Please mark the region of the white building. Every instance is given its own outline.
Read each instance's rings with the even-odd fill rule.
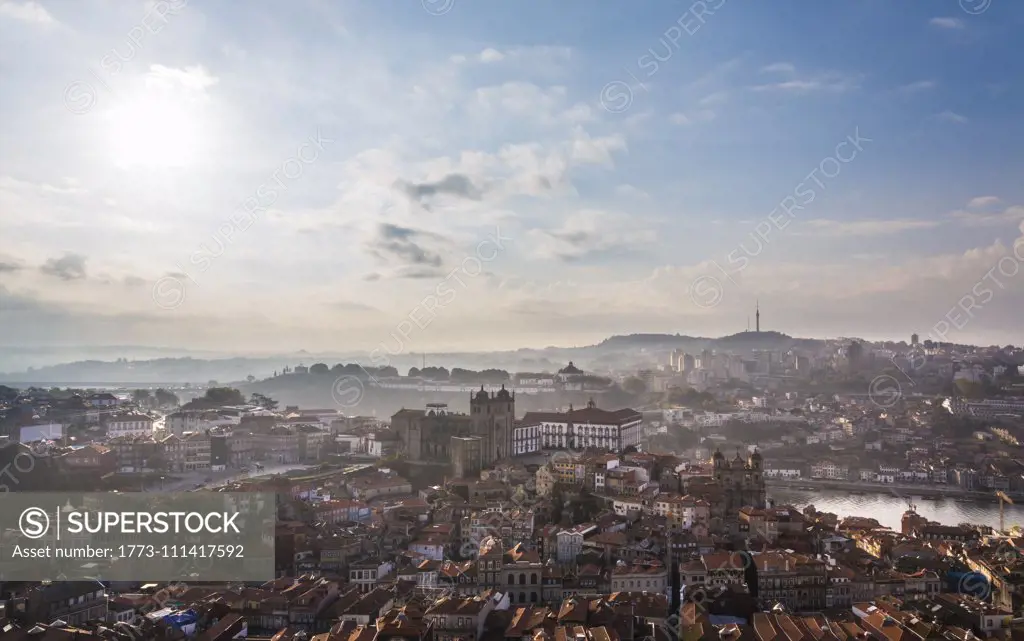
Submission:
[[[794,462],[765,460],[763,473],[765,478],[774,478],[797,479],[802,477],[802,468],[799,464]]]
[[[557,547],[557,560],[559,563],[566,564],[574,563],[578,555],[582,552],[584,539],[586,535],[597,531],[597,526],[593,524],[584,524],[575,526],[571,529],[559,531],[556,535]]]
[[[61,440],[64,436],[64,425],[59,423],[49,423],[20,427],[20,443],[34,443],[40,441],[54,441]]]
[[[512,451],[513,455],[521,455],[539,451],[541,448],[541,428],[537,425],[517,425],[513,428],[512,441]]]
[[[204,413],[195,411],[180,411],[169,414],[165,418],[165,430],[180,437],[184,432],[202,431],[212,426],[210,422],[206,420]]]
[[[620,452],[631,446],[640,445],[642,437],[642,415],[633,409],[623,409],[610,411],[597,408],[591,399],[586,408],[564,412],[528,412],[521,421],[520,429],[534,427],[536,436],[522,436],[528,440],[520,441],[531,445],[536,437],[536,449],[571,449],[598,448],[613,452]]]
[[[141,414],[129,414],[112,417],[108,422],[107,427],[107,434],[108,438],[130,435],[145,435],[152,434],[154,421],[150,416]]]
[[[812,465],[811,472],[811,478],[822,479],[845,480],[849,478],[849,470],[847,466],[838,464],[832,461],[824,460]]]

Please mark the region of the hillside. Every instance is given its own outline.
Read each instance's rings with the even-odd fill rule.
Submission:
[[[781,350],[796,346],[811,347],[822,342],[816,339],[799,339],[775,332],[744,332],[716,339],[666,334],[641,334],[612,336],[596,345],[569,348],[551,347],[540,349],[524,348],[513,351],[466,353],[437,353],[426,355],[430,365],[478,370],[496,368],[514,372],[555,372],[571,360],[584,369],[591,371],[649,365],[651,360],[666,361],[668,352],[677,349],[696,354],[705,349],[728,349],[743,350],[764,349]],[[218,358],[170,357],[148,359],[84,360],[0,374],[0,383],[54,385],[150,385],[174,383],[204,385],[212,380],[221,382],[242,381],[252,376],[258,379],[268,378],[286,368],[300,364],[354,362],[369,364],[371,359],[365,354],[317,354],[301,352],[296,354],[274,356]],[[391,364],[403,374],[410,368],[421,366],[423,358],[419,353],[392,356]]]

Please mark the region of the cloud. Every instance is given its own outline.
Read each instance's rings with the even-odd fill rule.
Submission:
[[[489,48],[482,51],[479,55],[479,60],[484,63],[497,62],[505,59],[505,55],[495,49]]]
[[[136,276],[130,275],[123,277],[122,281],[125,286],[130,287],[142,287],[148,284],[148,282],[146,279]]]
[[[968,118],[964,116],[948,110],[935,115],[935,118],[940,121],[958,124],[965,124],[969,122]]]
[[[600,255],[618,254],[635,250],[657,240],[654,231],[641,228],[637,220],[628,216],[597,210],[583,210],[568,216],[561,227],[548,229],[535,229],[528,232],[534,241],[534,254],[540,258],[572,262]]]
[[[724,104],[728,100],[730,92],[724,90],[714,92],[702,98],[698,103],[699,105],[706,106],[711,106]]]
[[[898,90],[903,93],[917,93],[935,88],[938,84],[933,81],[925,80],[910,83],[899,87]]]
[[[572,48],[563,46],[538,45],[536,46],[528,46],[510,47],[499,49],[492,47],[488,47],[476,54],[469,56],[460,54],[451,57],[450,61],[456,64],[463,64],[471,61],[483,64],[512,63],[524,63],[534,65],[561,65],[569,61],[572,57]]]
[[[32,1],[22,2],[18,2],[14,0],[7,0],[0,3],[0,17],[5,17],[24,22],[44,26],[52,25],[57,22],[50,13],[41,5],[37,2]]]
[[[957,18],[947,17],[935,17],[929,20],[929,25],[937,28],[955,30],[963,29],[965,25],[964,25],[963,21]]]
[[[86,277],[85,257],[74,253],[66,253],[63,257],[48,259],[45,264],[40,267],[40,271],[44,274],[58,278],[65,281],[80,280]]]
[[[615,191],[616,194],[622,197],[641,199],[649,199],[650,197],[648,193],[630,184],[623,184],[616,186]]]
[[[479,121],[490,123],[503,118],[514,118],[520,120],[519,124],[548,128],[571,126],[593,122],[596,117],[594,111],[588,104],[581,102],[570,103],[568,88],[560,85],[544,87],[531,82],[511,81],[505,83],[477,88],[474,92],[474,100],[467,105],[470,116]]]
[[[779,73],[792,74],[796,71],[793,64],[785,62],[778,62],[769,65],[763,68],[761,72],[768,73]]]
[[[942,224],[938,221],[928,220],[898,219],[869,219],[849,221],[841,221],[825,219],[810,219],[793,231],[794,235],[842,237],[857,236],[885,236],[906,231],[935,228]]]
[[[971,199],[967,204],[968,209],[982,209],[999,203],[1000,199],[995,196],[980,196]]]
[[[467,176],[460,174],[449,174],[438,180],[431,182],[412,183],[399,181],[395,185],[411,199],[426,205],[429,200],[440,195],[450,195],[459,198],[477,201],[481,199],[484,191],[474,184]]]
[[[204,100],[208,99],[207,90],[219,83],[219,78],[215,77],[203,65],[176,68],[155,64],[150,66],[149,72],[144,79],[148,90],[179,98],[183,97],[192,100]]]
[[[23,269],[22,265],[16,261],[13,260],[0,258],[0,274],[17,272]]]
[[[362,303],[351,301],[342,300],[329,303],[328,306],[339,311],[348,312],[360,312],[381,313],[378,308]]]
[[[714,111],[705,109],[687,113],[677,112],[670,115],[669,119],[674,124],[684,126],[688,126],[703,122],[708,122],[715,119],[716,115]]]
[[[782,92],[801,93],[822,92],[841,93],[858,89],[862,79],[862,75],[840,73],[832,71],[808,76],[798,76],[795,71],[784,71],[793,76],[789,80],[753,86],[752,90],[760,92]],[[780,68],[777,72],[784,72]]]
[[[509,313],[541,316],[544,309],[555,310],[543,318],[547,333],[586,328],[599,333],[613,333],[623,325],[637,329],[641,317],[643,330],[718,336],[741,330],[746,315],[751,313],[755,297],[760,299],[763,326],[797,336],[822,335],[821,327],[834,327],[837,335],[854,332],[867,337],[892,339],[894,327],[908,327],[925,335],[946,319],[950,340],[970,341],[985,334],[1002,343],[1019,331],[1013,312],[1024,304],[1024,269],[1019,269],[1024,243],[1023,237],[1015,239],[1016,249],[999,242],[965,251],[919,257],[881,253],[851,256],[837,255],[833,261],[779,262],[762,259],[727,278],[715,262],[660,266],[643,278],[585,278],[547,282],[516,282],[505,288]],[[691,289],[698,277],[717,285],[722,294],[714,307],[700,307],[693,299]],[[956,310],[966,294],[974,302],[970,314]],[[978,284],[990,272],[994,277],[983,282],[988,294]],[[722,326],[732,318],[736,329]]]
[[[440,274],[445,260],[436,248],[445,242],[438,234],[387,223],[380,223],[376,227],[371,238],[366,245],[368,252],[382,264],[392,268],[392,276],[399,278],[421,278]]]
[[[964,224],[973,225],[1000,225],[1010,223],[1019,223],[1024,217],[1024,206],[1010,206],[998,212],[986,211],[977,211],[1000,201],[994,197],[980,197],[971,200],[968,204],[968,210],[958,210],[949,214],[952,218]]]

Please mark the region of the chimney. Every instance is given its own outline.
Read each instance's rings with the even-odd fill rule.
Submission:
[[[789,572],[789,560],[788,555],[785,560],[785,571],[788,572]]]

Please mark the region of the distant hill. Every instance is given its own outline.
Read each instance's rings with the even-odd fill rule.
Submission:
[[[477,370],[495,368],[513,372],[555,372],[571,360],[585,370],[598,372],[615,368],[625,368],[647,364],[676,348],[694,354],[706,349],[752,350],[757,349],[784,350],[794,347],[813,348],[823,342],[817,339],[801,339],[770,331],[766,332],[743,332],[720,338],[695,337],[677,334],[637,334],[612,336],[595,345],[568,348],[550,347],[541,349],[523,348],[512,351],[465,353],[435,353],[427,355],[428,365]],[[299,352],[272,356],[218,358],[172,357],[141,359],[121,358],[109,361],[94,359],[48,365],[0,375],[0,383],[12,385],[92,385],[147,386],[175,383],[204,385],[212,380],[223,384],[245,380],[250,376],[263,380],[284,368],[321,362],[331,366],[340,363],[371,363],[367,354],[330,355]],[[412,367],[421,367],[423,355],[405,354],[392,357],[392,364],[403,375]]]

